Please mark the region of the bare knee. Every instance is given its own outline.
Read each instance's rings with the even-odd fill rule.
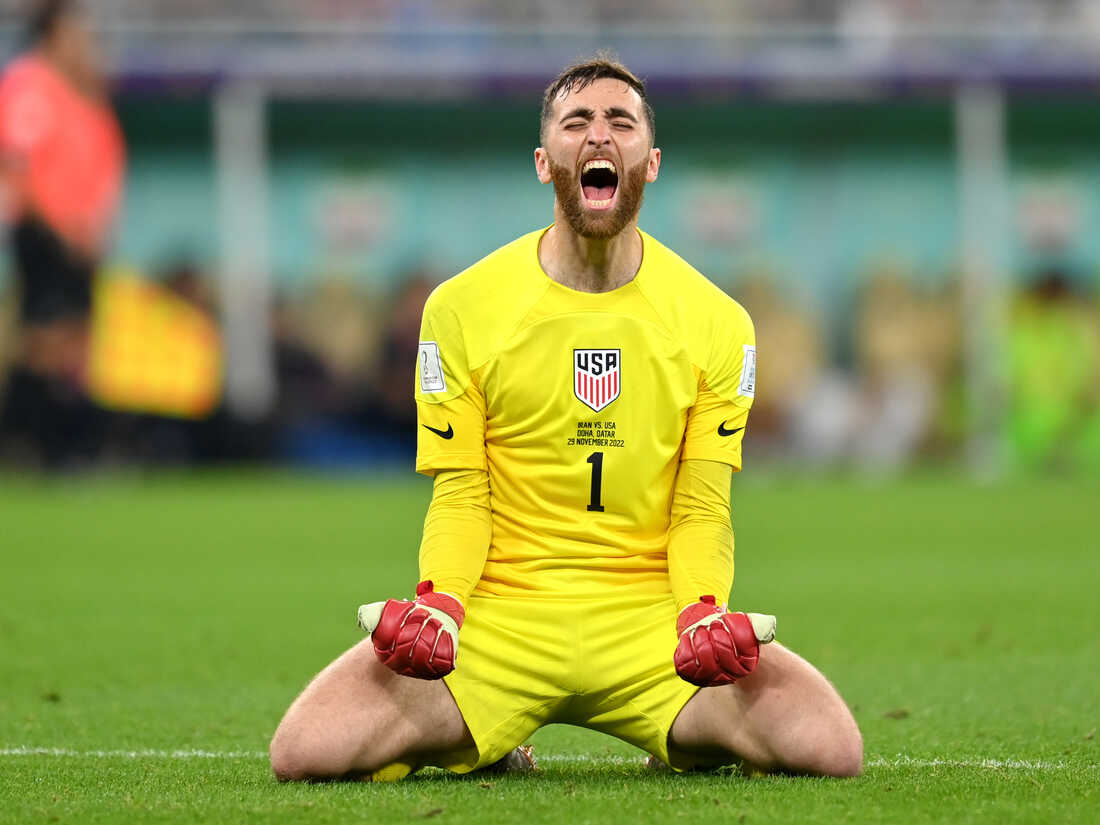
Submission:
[[[847,731],[840,735],[837,739],[836,745],[828,765],[828,775],[844,778],[862,775],[864,751],[862,736],[855,721],[851,718],[851,724]]]
[[[275,776],[281,781],[323,780],[343,777],[352,772],[373,769],[369,762],[385,715],[377,710],[379,705],[385,707],[384,697],[378,695],[379,687],[371,677],[370,667],[374,659],[353,648],[318,675],[288,709],[274,734],[269,747],[270,763]]]
[[[327,704],[300,701],[291,707],[275,732],[269,747],[270,762],[274,775],[281,781],[319,781],[357,777],[380,769],[404,754],[410,738],[403,728],[402,719],[391,714],[370,715],[349,707],[335,708]]]
[[[270,744],[269,749],[270,762],[274,774],[279,781],[300,781],[319,778],[312,760],[300,740],[285,731],[284,725],[279,727]]]
[[[788,770],[798,773],[811,775],[844,778],[859,776],[863,768],[863,745],[861,732],[845,708],[844,713],[839,719],[817,720],[799,736],[800,744],[782,760]]]
[[[772,653],[775,668],[772,674],[777,695],[785,708],[780,710],[769,738],[780,770],[801,774],[842,778],[861,775],[863,767],[863,742],[857,723],[839,693],[817,669],[791,651],[777,647]],[[778,720],[785,719],[786,725]]]
[[[862,771],[863,746],[859,728],[843,700],[823,675],[802,658],[775,642],[763,653],[756,673],[736,685],[703,690],[687,704],[671,729],[673,744],[688,752],[724,751],[739,757],[749,769],[807,775],[838,777],[858,776]]]
[[[292,743],[286,735],[281,735],[281,727],[270,743],[269,750],[270,763],[275,777],[280,781],[299,781],[311,778],[308,762],[303,752]]]
[[[273,773],[281,781],[330,779],[352,777],[378,770],[411,754],[445,752],[472,743],[466,725],[445,684],[398,676],[378,661],[368,640],[345,653],[317,676],[290,707],[273,736],[269,751]]]
[[[843,778],[856,777],[862,775],[864,754],[862,737],[858,727],[853,726],[853,730],[840,741],[827,764],[827,775]]]
[[[737,745],[727,745],[728,749],[742,758],[746,770],[811,776],[845,778],[860,776],[863,766],[863,747],[861,733],[851,719],[802,719],[798,724],[789,724],[782,732],[775,735],[761,737],[746,747],[743,737],[737,737]]]
[[[270,762],[274,774],[279,781],[299,781],[332,779],[346,774],[351,768],[350,761],[342,759],[334,746],[306,733],[304,726],[295,724],[285,718],[273,737],[269,747]]]

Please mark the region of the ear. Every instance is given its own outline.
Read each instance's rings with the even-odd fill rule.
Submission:
[[[657,180],[661,159],[661,150],[658,148],[651,148],[647,165],[646,181],[649,183],[655,182]]]
[[[552,182],[549,157],[547,151],[542,147],[537,147],[534,152],[534,157],[536,173],[539,181],[544,184]]]

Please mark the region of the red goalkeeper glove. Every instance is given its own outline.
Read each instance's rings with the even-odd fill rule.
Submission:
[[[760,614],[732,613],[717,605],[714,596],[708,595],[681,611],[677,624],[679,641],[673,657],[677,674],[686,681],[704,687],[730,684],[750,674],[756,666],[759,658],[759,645],[774,640],[776,621],[774,616]]]
[[[458,632],[464,620],[464,609],[458,601],[448,594],[433,592],[433,582],[426,580],[418,584],[416,601],[391,599],[361,606],[358,611],[358,626],[371,635],[376,654],[384,664],[399,674],[422,679],[439,679],[453,671],[458,645]]]

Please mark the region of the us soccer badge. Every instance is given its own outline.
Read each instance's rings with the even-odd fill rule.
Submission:
[[[621,389],[621,351],[617,349],[574,349],[574,390],[576,397],[595,412],[599,412],[619,397]]]

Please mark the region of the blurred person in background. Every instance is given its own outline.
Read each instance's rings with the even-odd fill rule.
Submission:
[[[378,310],[370,296],[348,277],[336,275],[324,275],[309,287],[307,292],[291,304],[291,308],[297,333],[302,343],[323,361],[342,391],[346,407],[349,398],[363,383],[377,349],[379,334]]]
[[[377,458],[403,461],[416,457],[416,409],[414,401],[408,390],[408,364],[416,362],[419,350],[419,333],[423,309],[436,281],[421,272],[414,272],[402,279],[399,287],[390,301],[380,342],[377,362],[369,389],[354,417],[357,428],[371,436],[375,443],[374,452]]]
[[[1066,270],[1055,265],[1040,270],[1017,298],[1009,324],[1008,371],[1009,399],[1007,429],[1014,460],[1024,468],[1084,466],[1100,470],[1100,318],[1093,290],[1075,283]]]
[[[757,387],[753,410],[754,429],[751,449],[756,456],[770,458],[791,457],[821,461],[838,440],[832,437],[821,437],[820,429],[829,430],[838,414],[828,392],[827,347],[819,320],[799,301],[778,286],[774,277],[762,274],[752,276],[733,290],[735,297],[752,313],[762,362],[770,379]]]
[[[222,457],[220,429],[225,419],[224,411],[214,409],[218,396],[210,373],[218,373],[216,352],[220,351],[214,290],[197,260],[185,252],[171,259],[150,278],[121,266],[103,271],[93,313],[88,388],[93,399],[108,409],[100,417],[105,423],[101,458],[106,462],[123,464],[182,465]]]
[[[897,470],[912,461],[930,437],[936,425],[949,372],[956,363],[961,339],[957,316],[946,295],[928,295],[914,288],[912,274],[892,263],[878,268],[864,285],[855,320],[856,347],[860,408],[857,439],[853,440],[856,463],[872,471]]]
[[[394,293],[376,304],[345,280],[328,280],[298,301],[282,300],[276,318],[276,357],[280,387],[277,419],[283,454],[301,464],[332,466],[409,462],[416,453],[416,406],[409,392],[408,365],[418,358],[421,315],[428,296],[439,279],[415,269],[399,277]]]
[[[278,391],[273,416],[273,428],[280,433],[292,433],[300,427],[309,425],[320,416],[329,414],[334,407],[337,391],[329,369],[321,357],[302,340],[296,310],[289,296],[278,295],[273,305],[271,321],[276,377]]]
[[[353,466],[376,461],[375,446],[385,440],[355,426],[358,411],[374,385],[370,369],[378,357],[382,313],[371,294],[345,276],[327,275],[301,293],[281,296],[275,315],[275,342],[276,370],[279,389],[275,420],[279,452],[295,463],[317,466]]]
[[[29,49],[8,64],[0,81],[0,165],[10,253],[20,295],[18,350],[0,414],[0,435],[9,450],[56,468],[94,458],[103,434],[99,411],[86,394],[86,374],[93,281],[119,207],[126,155],[120,128],[108,102],[100,51],[83,7],[72,0],[49,0],[34,5],[29,16]]]

